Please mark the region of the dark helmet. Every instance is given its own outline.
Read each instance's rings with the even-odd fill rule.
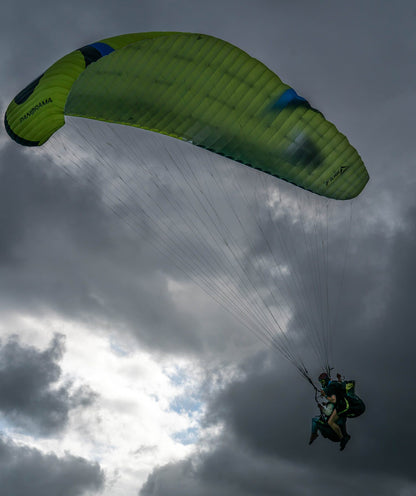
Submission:
[[[329,375],[325,372],[324,372],[319,375],[318,380],[321,384],[323,388],[324,387],[329,383],[330,379]]]

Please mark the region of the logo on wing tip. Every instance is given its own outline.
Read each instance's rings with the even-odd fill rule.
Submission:
[[[348,171],[349,166],[344,166],[346,165],[342,166],[338,169],[325,181],[325,185],[328,187],[330,185],[340,176],[346,172],[347,169]]]

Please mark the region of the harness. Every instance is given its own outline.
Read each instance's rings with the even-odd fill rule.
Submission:
[[[348,411],[350,406],[348,401],[347,396],[343,396],[345,397],[343,398],[345,402],[345,409],[342,411],[338,412],[337,411],[338,415],[342,415],[344,413]]]

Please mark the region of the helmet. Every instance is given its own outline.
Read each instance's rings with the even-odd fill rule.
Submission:
[[[321,384],[323,388],[324,387],[329,383],[330,379],[329,375],[325,372],[324,372],[319,375],[318,380]]]

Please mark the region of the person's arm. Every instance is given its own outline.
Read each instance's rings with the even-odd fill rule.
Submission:
[[[328,396],[326,397],[328,401],[329,402],[335,405],[337,400],[337,399],[335,394],[330,395],[332,396]]]

